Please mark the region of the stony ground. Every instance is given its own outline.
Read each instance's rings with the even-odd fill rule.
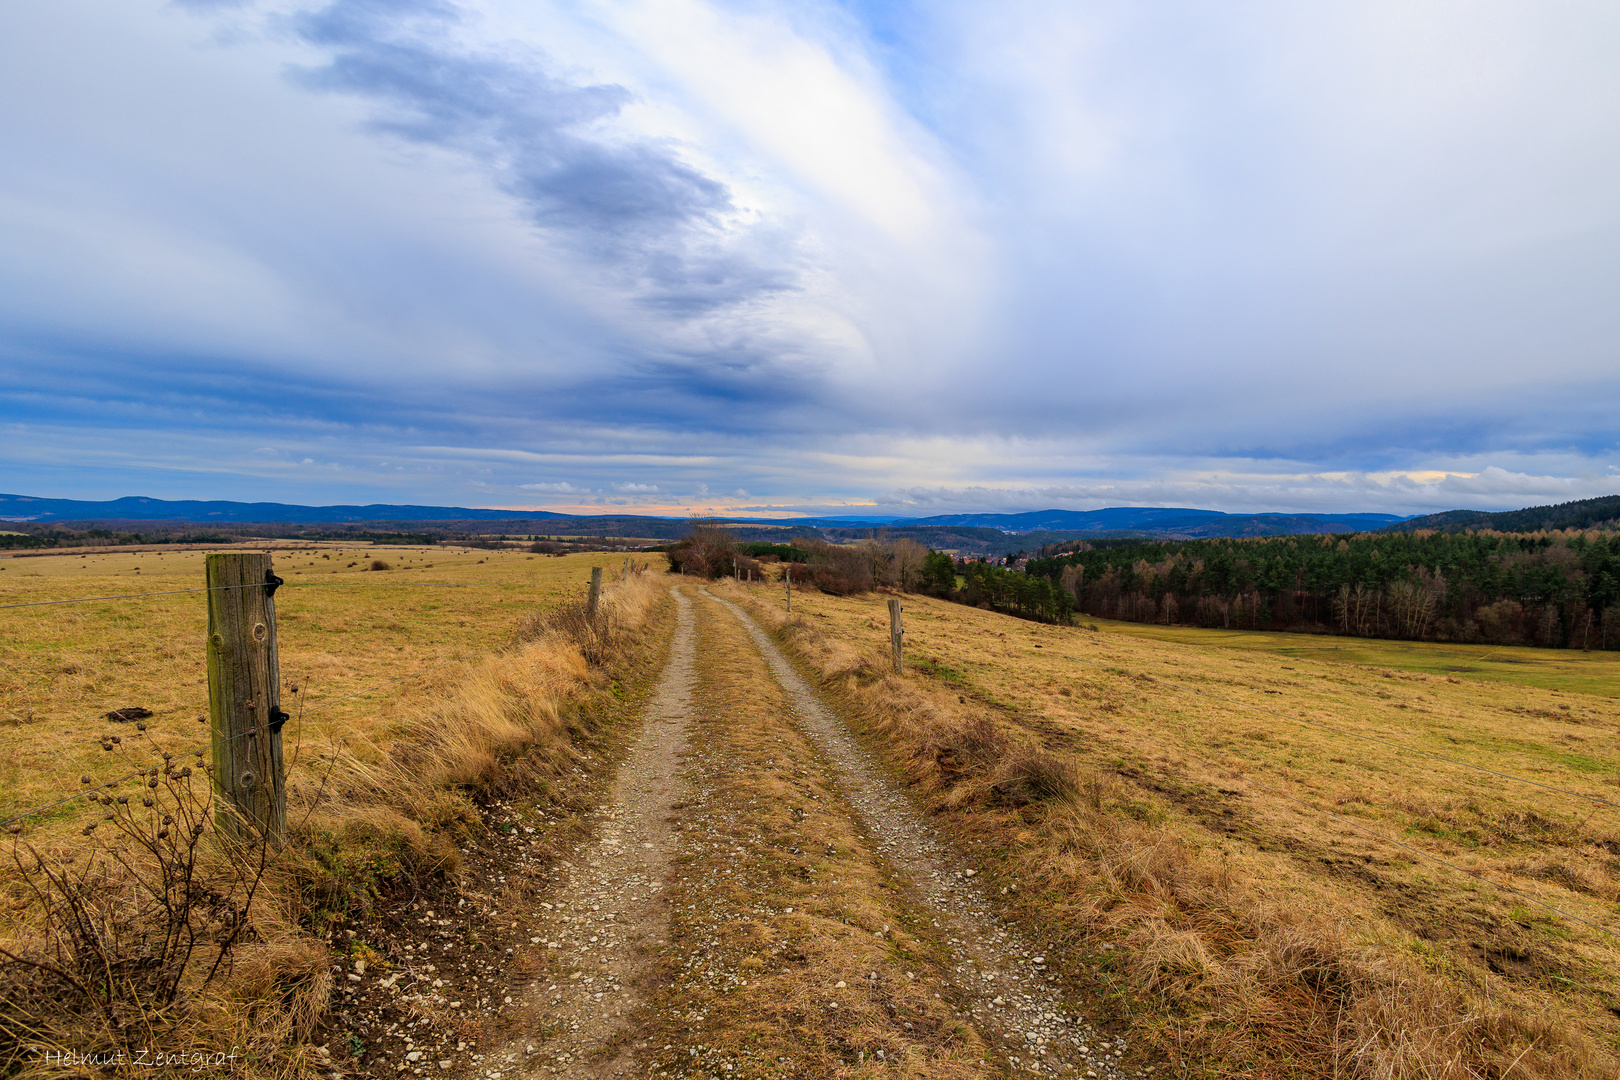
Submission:
[[[971,862],[942,842],[745,612],[697,585],[676,588],[677,624],[669,659],[605,800],[571,845],[558,833],[542,846],[550,822],[500,821],[502,840],[473,863],[456,899],[419,898],[400,907],[387,953],[368,975],[363,957],[342,971],[348,1019],[369,1017],[364,1056],[350,1058],[341,1042],[329,1042],[334,1070],[456,1077],[811,1077],[877,1074],[932,1078],[1027,1074],[1105,1078],[1152,1075],[1153,1067],[1132,1060],[1125,1041],[1098,1032],[1047,976],[1043,943],[1026,941],[993,913]]]

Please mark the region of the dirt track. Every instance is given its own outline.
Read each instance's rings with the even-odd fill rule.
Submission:
[[[542,972],[529,986],[513,986],[516,1038],[483,1058],[477,1075],[493,1077],[830,1076],[880,1070],[889,1075],[941,1077],[1023,1074],[1119,1077],[1124,1046],[1095,1032],[1046,980],[1040,943],[1027,943],[989,912],[970,865],[942,843],[745,611],[690,584],[675,590],[679,618],[667,666],[588,843],[562,863],[568,875],[532,914],[527,969]]]

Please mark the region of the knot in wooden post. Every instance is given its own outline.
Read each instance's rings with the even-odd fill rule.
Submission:
[[[234,812],[219,815],[220,828],[241,839],[263,837],[275,847],[284,843],[286,823],[285,792],[280,725],[270,726],[270,720],[279,713],[279,665],[276,642],[273,591],[272,559],[263,553],[210,553],[205,560],[209,618],[207,660],[216,798]]]

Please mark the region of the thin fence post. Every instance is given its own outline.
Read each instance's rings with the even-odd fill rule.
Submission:
[[[890,617],[891,648],[894,669],[896,674],[904,674],[901,610],[901,601],[897,598],[892,598],[887,601]]]
[[[207,664],[213,750],[215,792],[225,809],[215,820],[227,833],[241,837],[244,824],[278,847],[284,842],[286,826],[285,788],[281,728],[288,717],[279,706],[279,667],[273,594],[281,579],[274,577],[270,555],[233,552],[207,554],[205,564],[208,604]]]
[[[593,567],[587,604],[587,621],[594,626],[597,616],[600,596],[602,573],[602,567]]]
[[[785,566],[786,600],[787,604],[787,612],[791,615],[792,591],[792,564],[788,562]]]
[[[631,559],[627,556],[624,560],[623,569],[621,575],[621,580],[627,580],[630,573]]]

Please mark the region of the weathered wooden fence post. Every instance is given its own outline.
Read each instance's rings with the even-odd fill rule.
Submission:
[[[785,568],[786,600],[787,604],[787,612],[791,615],[792,589],[792,563],[786,563]]]
[[[903,653],[901,611],[901,601],[897,598],[890,598],[888,604],[890,619],[891,647],[893,663],[896,674],[903,674],[904,669],[903,660]]]
[[[281,728],[288,717],[279,707],[279,672],[273,592],[282,581],[273,574],[271,557],[265,553],[210,553],[205,559],[208,608],[207,668],[212,732],[215,792],[223,805],[215,820],[228,834],[247,840],[251,829],[277,847],[285,841],[286,817]]]
[[[627,580],[630,574],[631,560],[628,556],[624,560],[623,568],[621,574],[621,580]]]
[[[596,621],[599,603],[602,577],[602,568],[593,566],[587,605],[587,620],[594,627]]]

